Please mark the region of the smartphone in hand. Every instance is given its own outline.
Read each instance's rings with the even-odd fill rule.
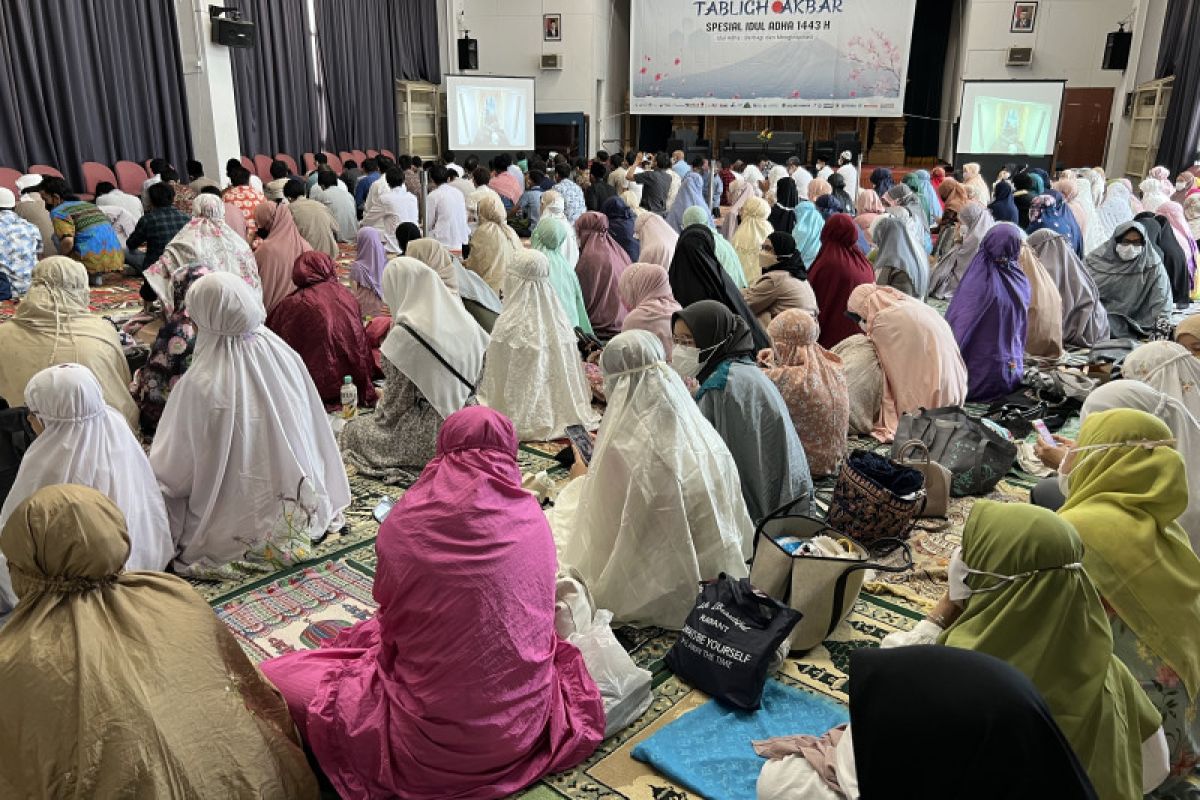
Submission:
[[[593,442],[590,436],[583,426],[579,425],[568,425],[565,429],[565,433],[570,442],[574,445],[585,465],[590,464],[593,454]]]
[[[1032,425],[1038,434],[1039,438],[1046,447],[1053,448],[1059,446],[1042,419],[1037,419],[1032,421]]]

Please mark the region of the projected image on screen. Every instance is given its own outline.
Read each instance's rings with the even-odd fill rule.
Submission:
[[[964,81],[957,151],[961,153],[1021,156],[1045,156],[1053,153],[1062,99],[1063,83],[1058,81]]]
[[[456,88],[456,104],[459,116],[462,148],[504,149],[522,146],[530,138],[525,127],[527,114],[525,94],[519,90],[461,86]]]
[[[528,150],[534,147],[534,79],[525,77],[447,75],[445,84],[449,141],[450,149],[483,151],[496,150]]]
[[[1052,132],[1048,124],[1055,111],[1049,104],[1024,102],[996,97],[979,96],[975,100],[970,153],[999,153],[1015,155],[1041,154],[1050,150]]]

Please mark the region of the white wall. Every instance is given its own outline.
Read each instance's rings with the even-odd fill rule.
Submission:
[[[1122,83],[1118,86],[1112,120],[1113,126],[1106,169],[1109,175],[1115,177],[1120,176],[1125,170],[1131,133],[1131,120],[1123,116],[1125,94],[1131,92],[1139,85],[1153,79],[1161,43],[1162,32],[1168,0],[1140,0],[1133,23],[1133,36],[1128,68],[1124,71]]]
[[[241,156],[229,48],[211,43],[211,22],[207,3],[202,0],[174,0],[180,41],[180,54],[192,141],[193,157],[204,165],[206,176],[224,182],[224,166],[227,160]],[[184,164],[175,164],[176,169],[184,175]]]
[[[601,147],[601,140],[619,139],[622,121],[620,116],[628,83],[629,0],[440,0],[443,72],[458,72],[456,39],[465,28],[478,42],[480,74],[535,76],[535,109],[537,113],[583,113],[589,116],[589,148],[593,151]],[[562,14],[562,42],[542,42],[542,15],[546,13]],[[543,71],[538,66],[542,53],[563,53],[566,67],[560,71]]]
[[[1013,0],[958,0],[962,24],[956,32],[960,45],[958,77],[964,80],[998,80],[1065,79],[1069,88],[1111,87],[1115,89],[1106,170],[1111,174],[1119,174],[1124,165],[1129,136],[1128,125],[1122,115],[1125,93],[1141,82],[1152,79],[1167,0],[1040,0],[1034,34],[1009,33]],[[1132,18],[1126,29],[1134,32],[1129,65],[1126,71],[1101,69],[1107,34],[1117,30],[1117,22]],[[961,97],[961,82],[948,74],[943,110],[950,119],[958,116]],[[1028,67],[1006,67],[1007,48],[1016,46],[1033,47],[1033,64]],[[949,141],[944,139],[942,150],[949,150]]]

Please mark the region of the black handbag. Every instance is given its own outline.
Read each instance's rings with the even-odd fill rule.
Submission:
[[[770,663],[780,646],[801,618],[801,613],[752,588],[748,578],[734,579],[722,573],[716,580],[703,582],[694,608],[689,614],[676,642],[665,658],[668,668],[687,683],[725,704],[745,710],[758,710]]]
[[[1016,445],[968,414],[958,405],[934,409],[920,409],[915,413],[904,413],[897,427],[892,449],[892,457],[896,458],[899,450],[909,440],[918,439],[924,442],[933,460],[949,469],[952,475],[951,496],[981,495],[991,491],[1011,469],[1016,460],[1018,449]]]

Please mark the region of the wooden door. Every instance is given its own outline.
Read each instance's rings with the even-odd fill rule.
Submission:
[[[1113,88],[1065,88],[1056,151],[1056,163],[1068,167],[1079,167],[1103,165],[1108,138],[1111,109],[1114,93]]]

